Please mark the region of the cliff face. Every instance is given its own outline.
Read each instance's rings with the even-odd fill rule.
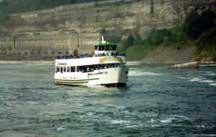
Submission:
[[[5,26],[0,26],[0,59],[51,59],[58,55],[67,54],[72,54],[74,49],[79,48],[79,52],[82,53],[86,52],[91,53],[95,44],[98,42],[100,32],[104,32],[118,39],[122,39],[129,34],[138,34],[144,38],[152,28],[168,28],[184,20],[186,12],[191,8],[189,0],[179,0],[175,1],[171,0],[109,0],[107,1],[95,2],[76,4],[58,7],[53,9],[30,12],[22,13],[11,15],[7,25]],[[206,0],[202,1],[206,3]]]

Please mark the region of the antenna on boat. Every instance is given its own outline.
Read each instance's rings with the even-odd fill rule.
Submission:
[[[101,43],[103,44],[107,43],[106,42],[103,35],[101,37]]]

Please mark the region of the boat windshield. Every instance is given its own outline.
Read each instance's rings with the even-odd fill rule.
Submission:
[[[100,44],[102,45],[97,45],[95,46],[95,50],[101,51],[105,50],[106,51],[116,50],[116,48],[117,46],[113,44]]]

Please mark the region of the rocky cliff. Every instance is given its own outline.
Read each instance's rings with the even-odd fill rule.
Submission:
[[[61,6],[52,9],[29,12],[13,14],[6,25],[0,27],[0,60],[11,59],[17,60],[20,59],[51,59],[58,55],[67,54],[72,54],[74,49],[78,48],[80,53],[91,53],[93,50],[93,46],[98,42],[100,33],[102,32],[115,38],[116,39],[123,39],[130,34],[143,36],[141,37],[146,37],[149,32],[154,28],[169,28],[184,20],[184,18],[187,13],[197,2],[193,0],[175,0],[177,1],[169,0],[104,0],[106,1],[84,3]],[[212,1],[198,0],[197,3],[207,3]]]

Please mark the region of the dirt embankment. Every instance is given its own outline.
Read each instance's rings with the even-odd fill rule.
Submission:
[[[180,49],[173,47],[169,47],[159,46],[152,51],[143,59],[142,60],[143,63],[155,63],[170,64],[181,63],[193,61],[193,57],[196,50],[197,49],[193,46],[185,47]]]

